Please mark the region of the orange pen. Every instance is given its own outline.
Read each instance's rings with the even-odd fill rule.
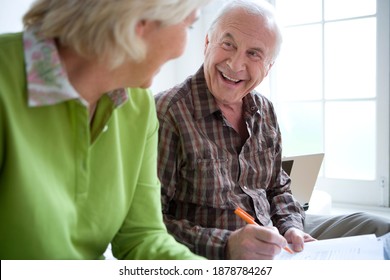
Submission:
[[[249,224],[252,224],[260,226],[260,225],[256,223],[253,217],[249,215],[249,214],[239,207],[237,207],[234,212],[237,215]],[[291,254],[294,254],[294,252],[288,247],[287,247],[282,248]]]

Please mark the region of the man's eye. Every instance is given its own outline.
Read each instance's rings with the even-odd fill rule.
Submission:
[[[254,60],[262,60],[262,56],[259,52],[253,51],[249,51],[248,54],[249,57]]]
[[[234,46],[229,42],[223,42],[222,45],[225,49],[230,49]]]

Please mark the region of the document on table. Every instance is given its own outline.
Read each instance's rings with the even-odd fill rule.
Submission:
[[[279,260],[384,260],[384,255],[383,242],[373,234],[365,235],[323,240],[315,241],[306,243],[303,251],[298,253],[290,254],[282,250],[280,254],[274,259]]]

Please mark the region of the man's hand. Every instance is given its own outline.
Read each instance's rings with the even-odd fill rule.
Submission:
[[[256,259],[271,260],[288,244],[285,238],[279,234],[278,230],[274,227],[266,227],[255,225],[246,225],[246,226],[233,232],[228,239],[226,251],[228,259]]]
[[[315,241],[317,240],[310,235],[298,229],[294,228],[289,228],[284,235],[288,243],[292,244],[292,248],[295,252],[299,252],[303,250],[304,248],[304,243],[307,242]]]

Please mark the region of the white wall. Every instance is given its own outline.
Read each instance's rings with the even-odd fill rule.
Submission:
[[[33,0],[1,0],[0,7],[0,33],[14,32],[21,31],[23,26],[21,20],[23,15],[27,10],[30,6]]]

